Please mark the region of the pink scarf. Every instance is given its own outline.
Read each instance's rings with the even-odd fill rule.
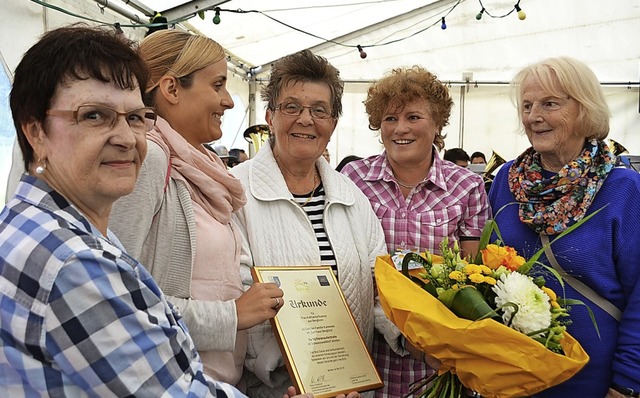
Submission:
[[[184,181],[190,192],[192,200],[197,203],[209,214],[221,223],[228,224],[231,220],[231,214],[241,208],[247,202],[243,187],[240,181],[230,174],[218,156],[205,149],[203,153],[191,145],[163,119],[158,117],[155,129],[147,133],[147,139],[159,145],[170,158],[171,166],[170,177],[175,180]]]

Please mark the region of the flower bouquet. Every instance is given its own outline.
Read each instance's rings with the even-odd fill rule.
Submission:
[[[513,248],[501,245],[500,233],[491,219],[483,231],[478,254],[474,260],[461,258],[456,241],[451,249],[446,239],[440,245],[442,257],[427,252],[421,254],[409,252],[398,255],[377,257],[375,275],[382,307],[389,318],[412,344],[440,361],[441,365],[437,373],[412,387],[412,392],[428,398],[456,398],[465,396],[464,387],[474,390],[484,397],[519,397],[531,395],[567,380],[580,370],[588,361],[589,357],[580,345],[565,330],[569,320],[570,305],[583,304],[579,301],[561,298],[544,284],[544,278],[528,276],[534,267],[542,267],[564,286],[560,274],[538,262],[543,249],[527,260],[520,256]],[[588,217],[564,231],[556,239],[582,224]],[[500,238],[493,244],[488,243],[494,232]]]

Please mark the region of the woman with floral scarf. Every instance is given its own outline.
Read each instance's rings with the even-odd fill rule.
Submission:
[[[552,242],[550,255],[541,259],[545,265],[552,266],[554,260],[570,276],[587,286],[588,291],[575,289],[576,283],[564,283],[564,295],[568,298],[582,300],[595,314],[597,329],[593,325],[587,309],[581,306],[573,306],[568,332],[578,340],[590,356],[590,361],[579,373],[564,383],[539,393],[535,397],[637,397],[640,388],[640,242],[638,223],[640,219],[640,174],[630,169],[615,167],[616,159],[603,140],[608,136],[610,113],[599,83],[594,73],[583,62],[567,57],[557,57],[524,67],[513,80],[519,117],[532,146],[515,159],[502,167],[493,182],[489,196],[495,218],[505,243],[527,257],[539,250],[547,239]],[[554,242],[556,236],[586,216],[599,210],[598,214],[569,234]],[[547,275],[547,283],[554,291],[563,292],[556,279]]]

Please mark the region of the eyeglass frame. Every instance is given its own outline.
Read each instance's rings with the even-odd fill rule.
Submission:
[[[304,110],[304,109],[308,109],[311,117],[314,119],[323,120],[334,118],[331,111],[325,111],[327,117],[320,117],[314,116],[313,108],[319,105],[306,106],[295,102],[281,102],[280,104],[276,105],[275,109],[280,111],[284,116],[297,117],[301,116]],[[290,114],[283,112],[283,105],[295,105],[300,108],[298,114]]]
[[[131,125],[127,117],[128,116],[142,110],[145,110],[145,114],[143,122],[146,130],[144,132],[138,131],[142,133],[152,130],[156,123],[157,119],[157,114],[153,107],[145,107],[139,108],[126,112],[120,112],[107,106],[94,104],[84,104],[79,106],[74,110],[47,109],[45,113],[49,116],[71,116],[73,120],[75,120],[76,124],[81,125],[81,121],[79,119],[81,108],[87,107],[94,108],[97,110],[108,110],[116,114],[111,125],[107,126],[107,129],[112,129],[117,123],[118,117],[123,116],[127,124],[132,131],[137,132]],[[103,126],[89,126],[94,128],[98,128],[106,126],[106,124]],[[153,114],[153,118],[149,118],[149,113]],[[149,122],[150,119],[153,122]]]

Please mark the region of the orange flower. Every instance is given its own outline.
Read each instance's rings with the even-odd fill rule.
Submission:
[[[488,244],[485,249],[481,251],[484,265],[494,270],[502,266],[504,266],[510,270],[515,271],[527,261],[521,256],[518,255],[516,251],[512,247],[504,246],[500,246],[493,244]]]
[[[523,257],[518,255],[514,248],[507,246],[505,248],[508,254],[505,263],[503,263],[504,266],[513,271],[515,271],[527,261]]]
[[[500,246],[493,244],[488,244],[485,249],[481,251],[483,264],[490,268],[494,270],[498,268],[502,265],[503,259],[507,256],[507,252],[505,247]]]

